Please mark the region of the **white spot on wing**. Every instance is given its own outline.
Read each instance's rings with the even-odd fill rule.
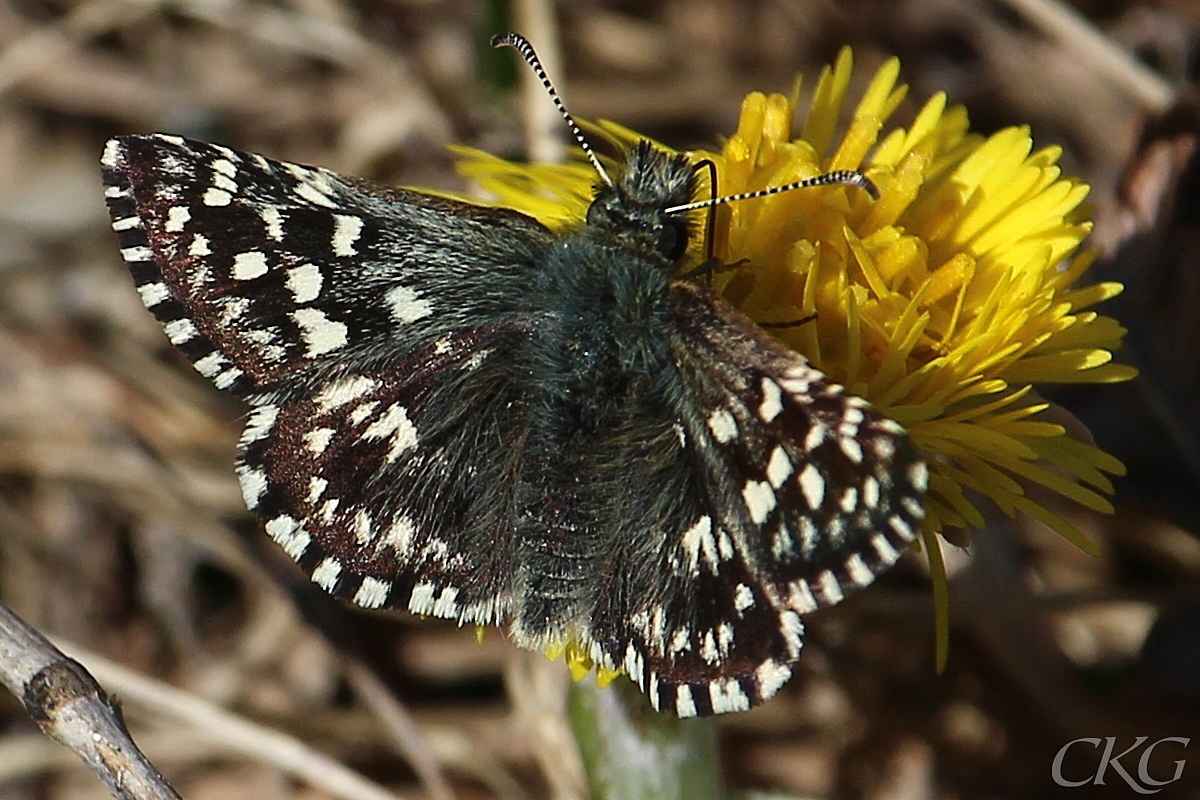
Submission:
[[[873,440],[872,448],[877,459],[881,461],[891,461],[895,454],[895,442],[890,438],[882,437],[878,437]]]
[[[131,263],[150,261],[153,259],[153,251],[148,247],[140,246],[125,248],[120,251],[123,258],[126,262]]]
[[[393,461],[406,451],[415,447],[417,443],[417,430],[408,417],[406,408],[398,404],[393,404],[363,432],[362,439],[381,439],[391,436],[391,447],[387,457],[388,462]]]
[[[415,585],[412,591],[408,607],[410,612],[420,615],[426,615],[430,614],[434,606],[434,594],[437,588],[434,584],[426,582],[420,582]]]
[[[800,486],[810,509],[815,510],[819,509],[823,502],[825,493],[825,480],[815,465],[808,463],[802,471],[799,477]]]
[[[327,557],[314,569],[311,578],[316,583],[323,589],[328,592],[332,592],[336,586],[339,577],[342,570],[342,563],[331,557]]]
[[[340,502],[338,498],[334,498],[326,501],[322,506],[320,512],[321,518],[326,522],[332,522],[334,518]]]
[[[301,335],[307,346],[306,356],[310,358],[337,350],[346,345],[348,341],[348,326],[343,323],[332,320],[321,310],[310,308],[302,308],[292,312],[290,316],[301,330]]]
[[[644,662],[642,657],[633,644],[629,644],[627,647],[623,664],[631,679],[636,683],[640,685],[644,677]]]
[[[323,277],[319,268],[312,264],[304,264],[287,271],[286,287],[293,293],[294,298],[297,303],[308,303],[318,298],[323,282]]]
[[[311,541],[311,537],[297,520],[287,515],[282,515],[268,521],[264,527],[268,535],[283,547],[284,551],[296,561],[303,555]]]
[[[267,475],[261,470],[239,467],[237,471],[243,498],[247,508],[252,510],[257,507],[268,487]]]
[[[197,336],[199,332],[195,325],[188,319],[180,319],[168,322],[164,325],[164,329],[169,340],[173,345],[179,345],[188,341]]]
[[[244,375],[243,371],[236,367],[232,367],[217,375],[213,380],[215,386],[219,389],[226,389],[233,385],[238,379]]]
[[[749,586],[745,584],[738,584],[735,591],[734,602],[735,609],[740,613],[753,606],[755,601],[754,600],[753,593]]]
[[[150,309],[169,298],[170,296],[168,287],[162,283],[150,283],[139,286],[137,290],[146,308]]]
[[[208,206],[217,207],[226,206],[230,204],[232,200],[232,196],[229,192],[219,188],[212,187],[207,189],[202,198],[203,203]]]
[[[888,517],[887,522],[894,532],[900,537],[907,540],[913,538],[914,532],[911,526],[898,515],[892,515]]]
[[[812,453],[825,439],[829,432],[829,428],[822,424],[814,422],[805,437],[803,445],[806,453]]]
[[[412,288],[405,286],[397,286],[389,291],[386,296],[393,317],[401,322],[409,323],[428,316],[433,313],[432,305],[428,300],[423,298]]]
[[[189,207],[185,206],[174,206],[169,209],[167,213],[167,217],[164,227],[164,231],[175,233],[183,231],[186,224],[191,218],[191,211]]]
[[[773,451],[766,470],[766,475],[770,484],[773,488],[778,489],[791,474],[794,469],[782,446],[776,446]]]
[[[353,528],[355,537],[358,542],[363,545],[369,544],[374,537],[373,521],[369,513],[361,509],[355,516],[353,522]]]
[[[356,216],[340,215],[335,215],[335,226],[332,241],[332,248],[335,255],[342,256],[354,256],[357,251],[354,244],[360,236],[364,224],[362,219]]]
[[[363,580],[352,601],[361,607],[371,609],[379,608],[385,603],[392,588],[392,583],[367,576]]]
[[[815,603],[812,603],[811,593],[807,597],[811,604],[804,609],[784,610],[779,613],[779,630],[783,633],[788,650],[789,657],[793,658],[797,657],[802,647],[803,641],[804,628],[800,613],[815,608]],[[803,591],[807,592],[807,586]]]
[[[918,462],[909,467],[908,476],[911,483],[917,490],[923,492],[927,489],[929,472],[927,464],[923,462]]]
[[[718,641],[721,652],[723,656],[728,656],[730,645],[732,644],[734,635],[732,626],[726,622],[722,622],[718,628]]]
[[[903,497],[900,502],[902,507],[914,518],[919,519],[924,518],[924,509],[919,500],[912,497]]]
[[[849,578],[856,585],[862,587],[871,583],[874,579],[874,575],[859,554],[855,553],[846,559],[845,568]]]
[[[106,167],[113,168],[117,166],[119,162],[119,156],[122,150],[122,145],[117,139],[109,139],[106,143],[101,160],[101,164]]]
[[[212,252],[209,246],[208,238],[200,234],[195,234],[189,247],[189,255],[196,257],[210,256]]]
[[[359,425],[371,416],[374,411],[379,405],[379,401],[370,401],[357,406],[348,416],[350,422],[355,426]]]
[[[200,374],[206,377],[212,378],[220,373],[227,361],[223,355],[219,352],[214,351],[195,362],[193,366]]]
[[[249,298],[232,296],[227,296],[217,301],[217,303],[221,308],[221,324],[225,326],[231,326],[248,312],[251,306],[251,302]]]
[[[683,535],[682,543],[684,550],[688,556],[689,567],[693,575],[698,573],[701,554],[713,573],[717,572],[718,560],[716,550],[716,543],[712,535],[712,519],[708,516],[701,516]]]
[[[432,615],[445,618],[452,618],[456,616],[458,608],[456,600],[458,589],[454,587],[447,587],[442,590],[432,609]]]
[[[300,183],[295,189],[295,194],[311,203],[328,208],[336,208],[335,202],[329,197],[308,183]]]
[[[861,464],[863,459],[863,450],[857,439],[844,436],[839,438],[839,444],[842,451],[851,462],[855,464]]]
[[[761,382],[763,399],[758,411],[760,419],[766,422],[771,422],[783,411],[781,387],[769,377],[764,377]]]
[[[259,213],[264,223],[266,231],[266,235],[273,240],[278,241],[282,241],[283,235],[283,218],[277,207],[268,205],[259,209]]]
[[[880,499],[880,486],[878,480],[873,477],[868,476],[863,482],[862,493],[862,504],[865,509],[872,510],[876,508]]]
[[[682,684],[676,687],[676,701],[675,708],[677,716],[681,718],[689,718],[697,715],[697,711],[692,693],[691,685]]]
[[[827,569],[818,576],[818,583],[824,595],[827,604],[834,604],[840,602],[844,596],[839,582],[834,574]]]
[[[772,555],[778,559],[781,559],[793,555],[794,542],[790,533],[786,527],[780,525],[775,531],[772,540]]]
[[[742,496],[751,519],[756,524],[762,524],[777,504],[777,497],[774,491],[768,483],[750,480],[745,483],[742,492]]]
[[[251,280],[262,276],[267,273],[268,267],[265,254],[260,251],[247,251],[236,254],[234,258],[232,273],[233,278],[237,280]]]
[[[802,553],[805,557],[811,555],[815,549],[819,539],[819,532],[814,520],[809,516],[803,515],[799,517],[798,522],[800,528]]]
[[[728,442],[737,436],[738,430],[736,422],[732,414],[724,408],[718,408],[712,412],[707,421],[708,426],[718,442],[723,444]]]
[[[871,542],[877,554],[882,562],[886,564],[891,564],[899,557],[899,553],[883,534],[877,533],[871,537]]]
[[[335,433],[335,429],[326,427],[322,427],[313,430],[307,433],[303,436],[307,449],[317,455],[324,453]]]
[[[313,397],[314,401],[322,412],[329,412],[358,399],[374,389],[377,384],[373,379],[360,375],[356,375],[329,382]]]
[[[760,699],[765,700],[775,695],[782,686],[790,679],[792,672],[790,668],[784,664],[769,660],[762,663],[755,671]]]
[[[819,608],[806,579],[799,579],[789,586],[788,606],[798,614],[808,613]]]
[[[736,679],[722,679],[718,678],[709,683],[708,688],[713,711],[718,714],[745,710],[750,707],[750,701]]]
[[[388,531],[384,541],[400,555],[407,554],[411,546],[412,537],[415,532],[415,527],[409,518],[401,516],[394,520]]]

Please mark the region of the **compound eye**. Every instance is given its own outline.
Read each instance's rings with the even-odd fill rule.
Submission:
[[[676,218],[668,218],[658,230],[656,247],[657,251],[670,261],[674,262],[681,258],[687,248],[688,242],[686,225],[684,220]]]

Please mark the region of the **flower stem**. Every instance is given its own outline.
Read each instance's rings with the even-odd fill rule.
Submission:
[[[620,677],[607,689],[598,689],[590,679],[572,684],[568,698],[568,715],[583,759],[589,793],[594,800],[725,800],[716,724],[713,718],[681,720],[671,715],[654,711],[630,681]]]

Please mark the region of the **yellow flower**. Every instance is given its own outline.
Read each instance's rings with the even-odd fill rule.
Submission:
[[[1124,472],[1120,462],[1039,415],[1049,407],[1031,394],[1034,383],[1112,382],[1130,379],[1134,370],[1110,362],[1125,330],[1089,308],[1121,291],[1119,283],[1075,286],[1095,256],[1079,249],[1091,226],[1079,209],[1090,187],[1060,174],[1057,147],[1034,151],[1028,129],[1012,127],[986,138],[969,132],[966,112],[939,94],[929,99],[908,129],[881,130],[906,94],[895,58],[877,72],[838,136],[853,63],[848,48],[820,76],[799,136],[792,136],[797,96],[751,94],[744,100],[738,128],[719,151],[689,154],[715,162],[720,196],[763,189],[842,169],[859,169],[877,185],[882,196],[874,201],[859,188],[838,185],[792,191],[719,206],[712,233],[717,258],[739,266],[713,276],[725,298],[759,322],[796,320],[816,313],[815,323],[769,329],[832,378],[905,426],[931,466],[924,540],[937,578],[942,570],[934,536],[950,528],[981,527],[986,523],[975,498],[984,494],[1009,515],[1024,510],[1090,553],[1096,548],[1063,518],[1029,498],[1024,487],[1033,482],[1095,510],[1111,512],[1109,475]],[[556,230],[582,221],[597,175],[581,158],[567,165],[519,166],[476,151],[462,151],[461,171],[495,194],[499,204],[532,214]],[[642,137],[610,122],[593,129],[624,147]],[[696,241],[683,271],[704,260],[704,243]],[[944,600],[944,580],[934,582]]]

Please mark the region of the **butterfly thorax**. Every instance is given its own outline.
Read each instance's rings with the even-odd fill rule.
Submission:
[[[692,192],[692,170],[685,157],[668,154],[644,141],[630,151],[624,175],[616,186],[600,186],[583,225],[556,242],[540,269],[533,296],[542,318],[548,321],[541,335],[533,338],[531,356],[538,366],[544,400],[568,417],[569,427],[557,429],[571,436],[627,424],[648,393],[660,393],[673,372],[667,337],[672,313],[667,291],[688,238],[684,219],[664,212],[666,208],[687,202]]]
[[[530,296],[542,325],[529,339],[527,353],[535,409],[524,455],[523,492],[533,546],[525,557],[533,565],[517,630],[522,641],[550,641],[569,632],[562,623],[586,617],[594,586],[587,578],[607,544],[604,536],[623,504],[616,502],[629,475],[629,464],[645,462],[649,443],[676,439],[670,425],[676,420],[668,399],[679,379],[670,348],[674,313],[669,293],[679,255],[687,244],[683,220],[664,213],[670,205],[686,202],[691,193],[691,171],[685,159],[669,155],[645,143],[632,149],[624,176],[615,187],[601,186],[582,226],[558,239],[540,262]]]

